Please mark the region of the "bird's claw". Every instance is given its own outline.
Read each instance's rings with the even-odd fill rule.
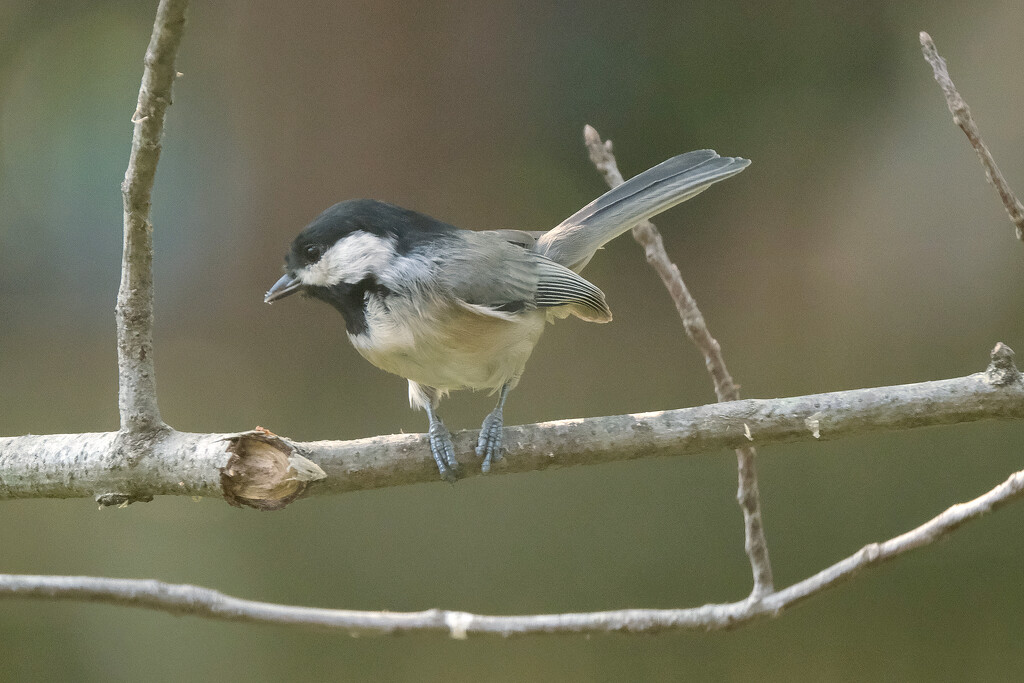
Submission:
[[[431,423],[429,430],[429,441],[432,454],[438,468],[441,478],[450,483],[456,483],[461,467],[455,457],[455,452],[449,431],[439,419]]]
[[[475,450],[477,456],[483,456],[484,460],[480,469],[485,473],[489,472],[492,463],[500,461],[503,456],[502,452],[503,430],[503,410],[499,407],[490,413],[485,419],[481,427],[478,440],[478,444]]]

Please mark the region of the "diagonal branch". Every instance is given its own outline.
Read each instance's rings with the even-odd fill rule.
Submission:
[[[775,617],[786,609],[844,581],[864,570],[941,539],[962,525],[1024,496],[1024,471],[1018,471],[994,489],[973,500],[953,506],[916,528],[882,543],[874,543],[810,577],[783,590],[745,601],[680,609],[628,609],[602,612],[499,616],[436,609],[405,613],[332,609],[291,606],[240,599],[206,588],[148,580],[118,579],[78,576],[0,575],[0,598],[34,598],[92,602],[145,608],[176,614],[234,621],[334,628],[356,634],[422,631],[442,631],[459,640],[477,634],[506,636],[539,633],[657,632],[666,630],[723,629],[744,625],[764,616]]]
[[[174,63],[184,26],[187,0],[160,0],[148,50],[136,110],[132,118],[134,129],[131,153],[122,189],[124,214],[124,236],[122,272],[116,308],[119,379],[119,405],[122,431],[134,433],[163,428],[157,402],[153,356],[153,303],[151,195],[161,148],[165,111],[171,103],[171,88],[176,74]]]
[[[668,257],[660,233],[648,219],[633,228],[633,236],[644,249],[647,260],[659,275],[675,304],[687,334],[704,357],[719,402],[734,401],[740,398],[739,390],[728,371],[718,341],[711,335],[701,312],[681,277],[679,269]],[[752,597],[758,598],[774,591],[771,566],[760,507],[755,458],[757,453],[753,446],[745,445],[736,449],[738,464],[738,486],[737,499],[744,514],[745,546],[751,565],[753,576]],[[612,189],[624,182],[613,154],[611,140],[603,142],[595,129],[587,124],[584,130],[585,141],[591,160]]]
[[[938,54],[936,46],[928,33],[922,31],[919,36],[924,58],[932,67],[935,79],[943,91],[955,123],[961,128],[977,153],[986,172],[986,177],[994,186],[1015,228],[1017,239],[1024,241],[1024,207],[1011,190],[984,142],[970,112],[968,105],[957,90],[949,75],[945,60]]]

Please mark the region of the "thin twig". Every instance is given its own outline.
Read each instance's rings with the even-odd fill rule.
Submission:
[[[886,541],[865,546],[856,553],[806,579],[783,590],[745,601],[683,609],[631,609],[585,613],[496,616],[435,609],[408,613],[327,609],[284,605],[240,599],[206,588],[148,580],[117,579],[77,576],[0,575],[0,598],[34,598],[92,602],[147,608],[179,615],[190,615],[221,620],[335,628],[355,634],[375,632],[441,631],[460,639],[479,634],[508,636],[541,633],[648,632],[691,629],[710,630],[742,626],[762,616],[777,617],[782,611],[848,579],[864,569],[874,567],[903,553],[933,543],[966,523],[1024,496],[1024,471],[1018,471],[994,489],[973,500],[953,506],[917,528]]]
[[[642,414],[564,420],[506,428],[505,440],[509,455],[488,476],[653,457],[688,455],[757,444],[834,440],[860,434],[993,419],[1024,419],[1024,382],[1013,363],[1013,352],[1000,342],[993,351],[988,371],[946,380],[774,399],[751,399]],[[126,454],[116,447],[117,433],[0,437],[0,498],[56,498],[89,497],[111,493],[142,500],[157,495],[221,496],[221,470],[228,462],[229,434],[191,434],[170,430],[163,438]],[[285,442],[294,452],[316,463],[326,475],[306,492],[313,495],[440,481],[423,434],[396,434],[349,441]],[[477,431],[462,431],[453,436],[457,453],[472,453]],[[479,468],[466,465],[466,477],[476,476]],[[117,495],[102,500],[121,501]]]
[[[982,138],[967,104],[957,90],[949,75],[945,60],[938,54],[936,46],[928,33],[922,31],[919,36],[924,58],[932,67],[935,79],[943,91],[954,121],[962,130],[977,153],[986,172],[986,177],[994,186],[1015,228],[1017,239],[1024,241],[1024,207],[1009,187]]]
[[[712,379],[716,396],[719,402],[734,401],[740,398],[739,390],[728,371],[718,342],[710,333],[703,316],[682,278],[679,270],[666,253],[661,235],[651,221],[644,221],[633,228],[632,233],[635,239],[644,249],[648,263],[655,269],[674,302],[687,334],[704,357],[707,369]],[[771,566],[760,507],[755,458],[757,453],[753,446],[743,446],[736,449],[738,464],[738,484],[737,499],[744,514],[745,549],[750,561],[753,575],[752,598],[760,598],[774,591]],[[584,130],[584,136],[591,160],[612,189],[624,182],[613,154],[611,140],[603,142],[595,129],[587,124]]]
[[[132,118],[134,129],[131,153],[123,185],[124,235],[122,273],[116,308],[119,379],[119,405],[122,430],[130,434],[163,428],[157,402],[153,356],[153,304],[151,194],[160,153],[165,111],[171,102],[171,88],[176,74],[174,63],[184,26],[187,0],[160,0],[148,49],[136,110]]]

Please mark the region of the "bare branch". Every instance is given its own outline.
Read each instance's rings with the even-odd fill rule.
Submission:
[[[739,458],[739,501],[744,511],[747,548],[754,574],[754,589],[746,601],[684,609],[633,609],[588,613],[495,616],[443,610],[402,613],[309,608],[243,600],[206,588],[144,580],[65,576],[0,575],[0,598],[36,598],[106,603],[223,620],[337,628],[353,632],[442,631],[457,639],[476,634],[576,633],[728,628],[773,615],[888,559],[938,540],[963,524],[1024,495],[1024,470],[977,499],[954,506],[917,528],[882,543],[877,543],[788,588],[775,593],[759,507],[752,440],[764,443],[839,438],[852,434],[995,418],[1024,419],[1024,383],[1008,346],[997,344],[988,371],[956,379],[772,400],[741,400],[715,340],[652,224],[644,223],[633,231],[674,299],[687,332],[704,355],[719,401],[717,405],[656,413],[552,422],[507,429],[510,457],[498,471],[507,473],[733,447]],[[93,496],[103,505],[123,505],[165,494],[222,495],[232,504],[277,510],[308,493],[338,492],[437,480],[424,435],[396,435],[346,442],[296,443],[261,429],[235,434],[191,434],[174,431],[162,423],[157,406],[152,349],[153,293],[150,200],[187,0],[161,0],[146,60],[137,109],[131,157],[123,186],[125,242],[121,284],[117,304],[121,432],[0,438],[0,498]],[[922,46],[947,94],[955,118],[976,147],[1023,240],[1024,209],[1005,185],[929,37],[922,32]],[[622,182],[610,149],[588,125],[586,135],[591,157],[613,188]],[[471,452],[477,432],[462,432],[454,439],[460,451]]]
[[[749,399],[689,408],[639,414],[565,420],[505,428],[508,455],[491,474],[522,472],[661,456],[688,455],[747,445],[837,439],[850,435],[992,419],[1024,419],[1024,382],[1013,364],[1013,352],[1003,344],[996,345],[988,371],[960,378],[778,399]],[[194,434],[165,430],[152,439],[134,441],[131,448],[118,447],[117,433],[8,437],[0,439],[0,498],[71,498],[114,494],[101,502],[120,503],[162,495],[222,496],[228,493],[235,503],[252,496],[225,484],[226,469],[240,439],[267,441],[266,431],[238,434]],[[350,441],[293,442],[276,436],[290,455],[275,464],[260,466],[247,473],[244,465],[229,468],[256,488],[277,492],[291,500],[298,496],[294,490],[279,488],[299,477],[313,482],[305,494],[324,494],[439,481],[424,434],[397,434]],[[463,431],[453,436],[457,453],[473,453],[477,431]],[[322,477],[298,459],[307,459],[322,469]],[[273,496],[263,497],[257,507],[273,507]]]
[[[132,118],[134,129],[131,153],[122,189],[124,214],[124,238],[122,272],[116,307],[119,378],[119,404],[122,431],[133,433],[163,428],[157,403],[153,357],[153,306],[151,194],[160,153],[165,111],[171,102],[171,88],[176,74],[174,63],[184,26],[187,0],[160,0],[148,50],[136,110]]]
[[[1018,471],[994,489],[973,500],[953,506],[917,528],[886,541],[865,546],[855,554],[784,590],[734,603],[706,605],[687,609],[631,609],[586,613],[497,616],[436,609],[406,613],[326,609],[283,605],[240,599],[206,588],[155,581],[71,576],[0,575],[0,598],[36,598],[93,602],[147,608],[177,614],[236,621],[336,628],[355,634],[373,632],[443,631],[455,638],[466,638],[469,634],[514,635],[549,633],[648,632],[689,629],[724,629],[744,625],[762,616],[776,617],[786,609],[848,579],[864,569],[873,567],[904,553],[935,542],[966,523],[1024,496],[1024,471]]]
[[[1017,239],[1024,241],[1024,207],[1009,187],[983,140],[967,105],[950,78],[945,60],[938,54],[936,46],[928,33],[922,31],[919,36],[924,57],[933,69],[935,79],[943,90],[954,121],[963,131],[977,153],[986,172],[986,177],[994,186],[1015,228]]]
[[[647,260],[659,275],[675,304],[687,334],[704,357],[719,402],[734,401],[740,398],[739,390],[727,369],[718,341],[711,335],[701,312],[681,277],[679,269],[668,257],[659,231],[648,219],[631,229],[634,238],[644,249]],[[752,597],[758,598],[774,591],[771,566],[760,507],[754,447],[746,445],[736,449],[738,464],[738,486],[737,499],[744,514],[745,546],[751,565],[753,576]],[[611,140],[603,142],[595,129],[587,124],[584,130],[585,141],[591,160],[612,189],[624,182],[613,153]]]

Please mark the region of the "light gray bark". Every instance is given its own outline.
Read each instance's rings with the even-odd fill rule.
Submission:
[[[158,411],[153,350],[153,304],[151,195],[160,154],[165,112],[171,101],[171,89],[176,73],[174,66],[175,58],[182,36],[187,0],[160,0],[146,59],[136,110],[132,118],[134,129],[129,163],[122,186],[124,221],[122,272],[116,307],[121,429],[126,432],[138,432],[161,428],[163,424]]]
[[[493,475],[661,456],[690,455],[759,444],[838,439],[857,434],[984,420],[1024,418],[1024,383],[1012,362],[1012,351],[999,343],[988,371],[954,379],[775,399],[748,399],[681,409],[629,415],[563,420],[506,428],[505,441],[509,454],[491,471]],[[230,439],[251,438],[251,434],[192,434],[168,430],[149,440],[136,441],[133,449],[117,447],[117,433],[0,437],[0,498],[89,497],[110,493],[126,495],[137,501],[156,495],[222,495],[221,471],[228,461]],[[325,478],[312,484],[306,493],[314,495],[438,481],[425,434],[399,434],[348,441],[282,442],[295,453],[311,460],[323,470]],[[465,430],[453,436],[458,454],[472,454],[478,432]],[[295,476],[294,468],[279,473],[282,478]]]

